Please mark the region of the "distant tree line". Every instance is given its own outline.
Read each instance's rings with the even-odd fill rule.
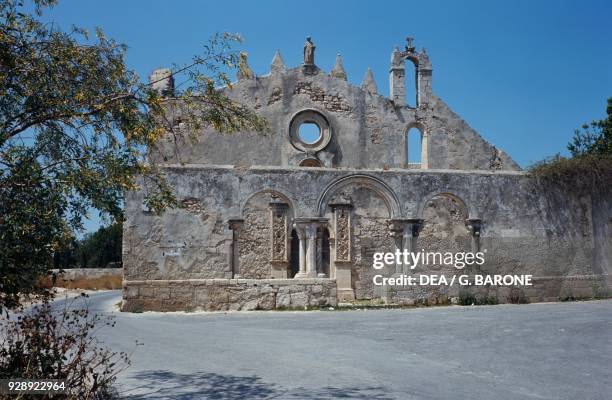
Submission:
[[[96,232],[88,234],[80,240],[73,239],[64,249],[55,253],[53,259],[54,268],[64,269],[75,268],[96,268],[117,267],[121,267],[122,231],[122,222],[116,222],[108,226],[99,228]]]
[[[540,161],[529,167],[529,171],[542,183],[564,188],[568,191],[586,193],[592,195],[609,196],[608,188],[612,186],[612,98],[607,99],[606,116],[602,119],[583,124],[580,129],[575,129],[573,140],[566,146],[572,156],[565,157],[558,154]]]

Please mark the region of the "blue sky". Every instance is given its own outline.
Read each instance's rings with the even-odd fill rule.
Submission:
[[[100,26],[108,36],[128,45],[127,64],[144,77],[155,68],[188,61],[213,33],[221,31],[239,32],[245,40],[242,47],[249,55],[249,63],[256,74],[267,74],[275,49],[280,50],[286,64],[296,66],[302,62],[302,48],[305,37],[311,35],[316,45],[316,64],[327,72],[333,67],[336,54],[341,53],[349,81],[360,85],[367,68],[371,68],[381,94],[388,95],[388,70],[390,54],[394,46],[403,46],[405,37],[413,35],[417,48],[425,46],[433,65],[433,91],[486,139],[505,151],[522,166],[559,152],[567,154],[565,147],[575,129],[583,123],[604,117],[606,99],[612,95],[612,1],[306,1],[143,1],[107,0],[99,2],[64,0],[44,16],[67,28],[72,24],[88,28]]]

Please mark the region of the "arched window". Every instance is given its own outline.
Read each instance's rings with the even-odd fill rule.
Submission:
[[[409,129],[407,133],[406,142],[406,153],[407,157],[406,161],[409,168],[422,168],[423,166],[424,151],[423,146],[423,134],[418,128],[414,127]]]
[[[315,144],[320,140],[321,136],[321,129],[316,123],[312,122],[304,122],[298,126],[298,137],[304,142],[308,144]]]

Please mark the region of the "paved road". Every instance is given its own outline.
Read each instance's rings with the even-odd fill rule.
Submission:
[[[313,312],[171,313],[116,314],[117,327],[103,329],[99,334],[100,339],[117,350],[133,351],[135,339],[145,343],[134,351],[132,367],[121,375],[120,388],[132,399],[269,399],[316,399],[339,398],[378,399],[612,399],[612,300],[572,303],[429,308],[396,310]],[[108,313],[120,299],[119,292],[106,292],[90,296],[90,309]]]

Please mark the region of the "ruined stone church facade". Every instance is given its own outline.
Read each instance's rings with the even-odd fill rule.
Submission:
[[[389,72],[390,97],[380,95],[370,69],[359,87],[349,83],[339,55],[329,74],[315,64],[315,45],[309,37],[304,47],[304,64],[288,69],[277,50],[267,75],[255,76],[245,63],[232,89],[223,89],[228,97],[253,108],[268,121],[270,132],[265,135],[249,131],[225,136],[208,128],[196,133],[200,140],[176,146],[169,134],[149,156],[162,167],[181,205],[156,216],[143,205],[144,190],[126,193],[123,245],[124,283],[123,310],[231,310],[299,308],[371,299],[398,304],[426,301],[430,303],[445,302],[466,290],[507,303],[521,297],[531,302],[607,295],[612,284],[612,202],[606,198],[552,191],[542,187],[502,151],[486,141],[432,92],[432,65],[424,49],[417,50],[410,39],[405,48],[392,50]],[[442,286],[382,287],[373,284],[373,275],[392,276],[402,274],[533,274],[534,286],[465,288]],[[374,252],[396,251],[485,251],[485,265],[458,270],[444,265],[426,265],[411,271],[398,264],[377,272],[371,267]],[[409,61],[415,65],[416,98],[412,106],[405,103],[405,64]],[[171,95],[174,86],[167,70],[156,70],[151,79],[157,89]],[[419,135],[421,156],[418,162],[408,162],[408,131]],[[180,115],[173,116],[180,126]]]

